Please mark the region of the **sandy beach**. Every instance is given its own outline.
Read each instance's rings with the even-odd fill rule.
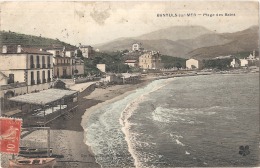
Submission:
[[[150,80],[144,80],[137,84],[115,85],[110,86],[105,89],[101,88],[95,88],[93,83],[86,83],[74,85],[71,86],[71,89],[79,91],[78,104],[78,110],[71,118],[67,119],[61,117],[51,122],[47,126],[51,128],[51,143],[50,145],[53,150],[53,156],[59,156],[58,161],[55,167],[60,167],[64,168],[69,167],[81,168],[90,167],[92,168],[101,167],[100,165],[95,162],[95,159],[90,147],[85,144],[85,138],[83,126],[86,121],[88,117],[95,108],[99,108],[99,104],[106,102],[107,103],[114,101],[122,95],[141,87],[145,86]],[[37,130],[22,138],[20,142],[21,146],[40,147],[47,147],[47,131],[43,130]],[[12,158],[12,155],[2,154],[1,157],[1,167],[8,167],[8,160]],[[84,121],[81,120],[84,114]],[[14,158],[18,158],[17,156]]]

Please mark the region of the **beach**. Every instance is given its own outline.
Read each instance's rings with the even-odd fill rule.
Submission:
[[[50,145],[53,150],[53,156],[58,155],[57,163],[55,167],[73,167],[77,168],[86,167],[96,168],[97,167],[102,167],[96,163],[94,156],[89,146],[85,145],[85,139],[84,130],[82,126],[82,117],[84,114],[84,121],[86,121],[91,111],[88,109],[99,108],[98,104],[105,102],[112,101],[121,95],[128,92],[133,91],[138,88],[142,87],[147,84],[151,80],[142,80],[136,84],[114,85],[109,86],[105,89],[101,88],[95,88],[94,83],[86,83],[78,84],[70,86],[71,89],[79,91],[78,104],[78,110],[72,117],[68,119],[60,117],[51,122],[46,126],[51,128],[50,136],[51,141]],[[41,147],[47,147],[47,130],[37,130],[22,138],[20,142],[20,146]],[[1,154],[1,167],[8,167],[8,160],[12,158],[12,155],[8,154]],[[19,158],[17,155],[15,158]]]

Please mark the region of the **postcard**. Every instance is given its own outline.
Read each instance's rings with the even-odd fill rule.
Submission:
[[[260,167],[259,114],[259,1],[201,1],[44,1],[0,1],[0,145],[1,167],[39,167],[112,168],[131,167],[142,168],[185,167]]]

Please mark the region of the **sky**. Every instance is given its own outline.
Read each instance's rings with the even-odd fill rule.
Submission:
[[[0,30],[10,31],[57,39],[75,45],[81,44],[88,45],[98,44],[108,42],[121,37],[134,37],[157,30],[174,26],[180,26],[199,25],[216,32],[233,32],[243,30],[254,25],[258,25],[259,16],[258,11],[258,2],[226,1],[173,1],[145,1],[141,2],[135,1],[107,2],[85,1],[69,2],[71,1],[50,2],[26,2],[11,1],[7,2],[1,2],[0,6],[1,10]],[[166,14],[177,15],[177,17],[158,17],[157,14]],[[225,16],[226,13],[231,14],[236,14],[231,16]],[[193,16],[187,16],[188,13],[193,13]],[[216,16],[216,14],[223,14],[224,16]]]

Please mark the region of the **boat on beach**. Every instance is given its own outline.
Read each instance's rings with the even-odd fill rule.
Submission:
[[[53,168],[56,163],[56,159],[54,158],[28,158],[30,159],[25,158],[23,159],[21,159],[9,160],[9,168]]]
[[[26,157],[33,157],[31,158],[40,157],[47,157],[48,155],[48,148],[36,148],[24,147],[20,147],[19,156]],[[50,157],[52,154],[52,148],[50,148],[49,151]]]

